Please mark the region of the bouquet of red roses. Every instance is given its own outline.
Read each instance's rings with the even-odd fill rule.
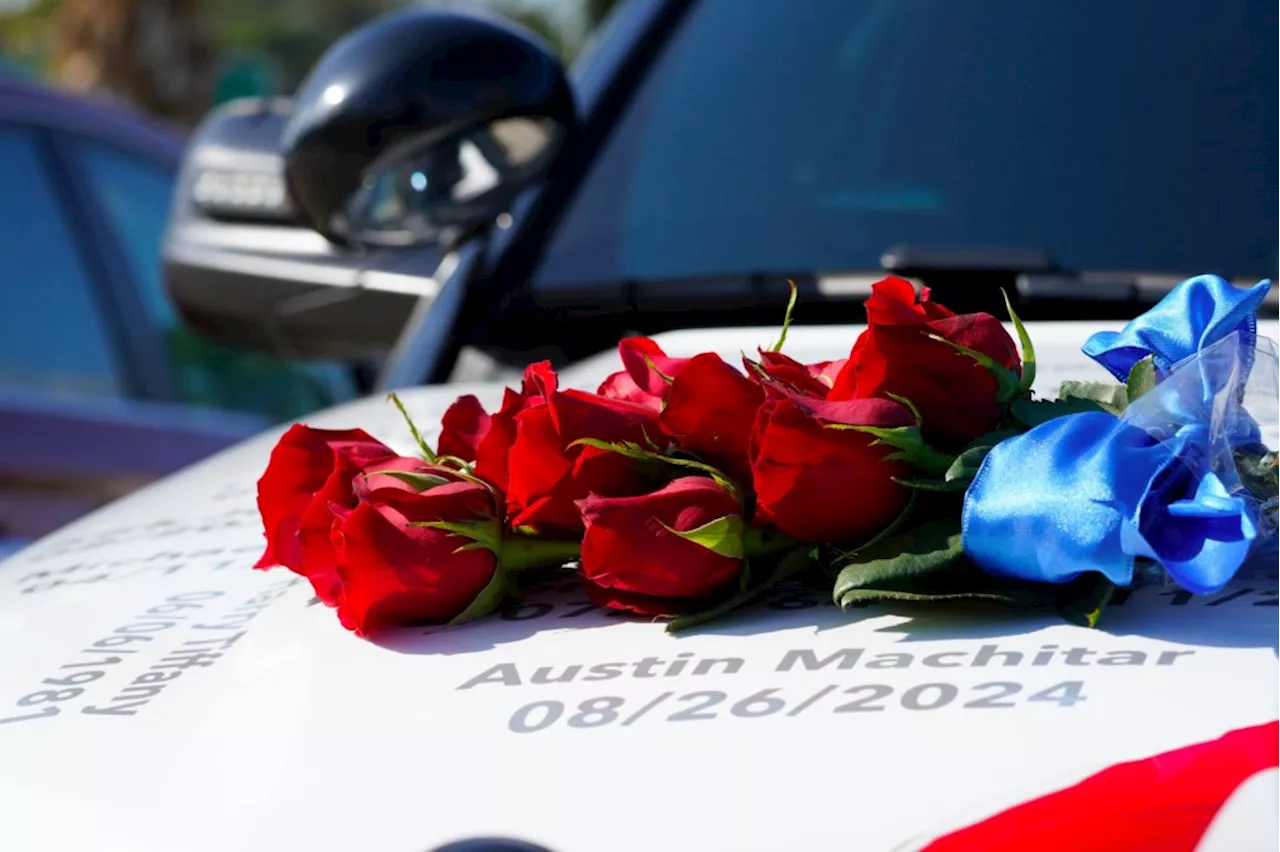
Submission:
[[[776,346],[744,357],[741,370],[712,353],[673,359],[647,337],[620,342],[622,368],[593,392],[561,387],[549,362],[528,366],[519,391],[508,389],[498,411],[488,412],[474,396],[462,396],[446,411],[434,450],[408,422],[421,455],[403,458],[361,430],[329,431],[294,425],[281,439],[259,484],[258,502],[269,544],[257,567],[284,566],[306,577],[346,627],[363,636],[396,625],[470,621],[518,599],[530,578],[545,570],[576,572],[589,598],[600,606],[671,619],[669,630],[699,624],[750,602],[785,580],[821,585],[844,607],[869,601],[974,599],[1020,606],[1055,606],[1075,620],[1092,625],[1119,578],[1110,564],[1051,578],[998,566],[967,552],[962,526],[970,512],[968,491],[992,450],[1056,418],[1091,412],[1114,420],[1127,402],[1158,380],[1154,355],[1133,365],[1127,384],[1083,389],[1055,402],[1032,399],[1035,355],[1025,328],[1009,308],[1022,352],[997,318],[986,313],[956,315],[901,278],[879,281],[866,303],[868,324],[844,360],[804,365],[783,353],[791,307]],[[1265,451],[1248,456],[1265,476]],[[1146,505],[1124,510],[1135,518],[1152,514]],[[1126,560],[1161,558],[1128,549]]]

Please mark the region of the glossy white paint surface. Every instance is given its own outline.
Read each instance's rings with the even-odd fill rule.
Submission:
[[[558,852],[891,849],[964,813],[988,814],[1110,765],[1210,738],[1278,717],[1276,575],[1244,576],[1235,589],[1249,591],[1215,606],[1199,598],[1182,606],[1160,589],[1141,590],[1107,614],[1103,631],[1085,631],[1048,616],[917,608],[839,610],[793,598],[677,638],[652,625],[587,611],[574,591],[551,592],[502,617],[447,631],[409,631],[372,642],[355,639],[290,573],[250,571],[263,543],[253,490],[278,431],[252,440],[88,517],[0,563],[0,850],[89,852],[419,852],[455,838],[496,834],[532,839]],[[1089,327],[1035,328],[1045,391],[1064,376],[1102,376],[1076,350]],[[370,399],[310,419],[317,427],[362,427],[407,452],[407,436],[390,404]],[[661,339],[671,355],[715,348],[727,357],[771,342],[768,331],[679,332]],[[804,361],[843,356],[856,330],[796,328],[786,351]],[[433,425],[457,392],[474,389],[488,405],[500,399],[500,387],[446,388],[409,391],[404,400],[423,428]],[[536,702],[562,702],[565,713],[544,731],[513,733],[512,717]],[[1275,840],[1275,792],[1231,830]],[[569,724],[582,701],[621,698],[617,718],[595,727]],[[566,371],[564,385],[591,388],[613,368],[612,360]],[[1079,682],[1082,699],[1069,704],[1029,698],[1065,682]],[[540,667],[561,674],[581,665],[571,682],[531,683]],[[522,717],[532,725],[551,704]]]

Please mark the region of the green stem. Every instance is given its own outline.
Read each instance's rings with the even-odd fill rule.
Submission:
[[[775,344],[771,347],[770,351],[775,352],[780,352],[785,344],[792,319],[792,315],[798,298],[798,288],[794,281],[788,279],[787,283],[790,289],[790,293],[779,338]]]
[[[504,540],[502,544],[500,563],[504,572],[520,571],[532,568],[563,563],[579,558],[580,554],[580,542],[538,539],[515,536]]]
[[[437,463],[437,457],[422,436],[396,393],[388,393],[388,398],[396,407],[406,423],[411,434],[419,449],[424,460],[430,463]]]
[[[946,473],[955,461],[956,456],[941,452],[922,442],[916,451],[916,455],[913,460],[916,466],[931,473]]]

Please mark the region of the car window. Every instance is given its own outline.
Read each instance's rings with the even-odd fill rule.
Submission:
[[[1277,5],[1271,0],[1172,3],[1167,0],[985,0],[981,3],[926,0],[698,0],[641,84],[547,251],[536,280],[540,285],[701,275],[872,269],[893,244],[1027,246],[1041,249],[1067,268],[1157,270],[1255,276],[1274,274],[1277,262]]]
[[[149,316],[166,327],[175,321],[175,312],[165,293],[158,252],[176,182],[176,166],[148,160],[86,139],[75,138],[74,146],[81,159],[92,188],[110,222],[134,281],[138,284]]]
[[[178,386],[180,401],[197,405],[258,413],[277,419],[297,417],[354,395],[348,378],[334,365],[294,365],[271,355],[234,348],[197,333],[180,321],[165,289],[159,253],[177,176],[174,168],[77,136],[71,144],[120,244],[150,318],[162,334]]]
[[[117,395],[123,392],[123,381],[117,367],[111,340],[87,270],[43,164],[34,130],[0,125],[0,387],[15,387],[71,395]]]

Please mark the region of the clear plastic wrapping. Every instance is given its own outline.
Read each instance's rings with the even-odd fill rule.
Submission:
[[[1163,441],[1176,445],[1180,457],[1200,477],[1212,472],[1222,483],[1229,495],[1246,502],[1258,531],[1251,546],[1246,567],[1277,567],[1277,543],[1276,450],[1280,435],[1280,365],[1275,341],[1235,332],[1174,366],[1154,387],[1127,407],[1122,419]]]

